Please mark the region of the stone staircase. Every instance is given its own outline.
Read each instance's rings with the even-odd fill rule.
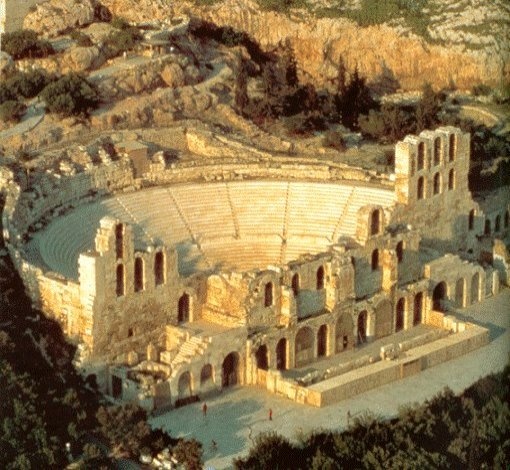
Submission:
[[[190,334],[190,332],[173,327],[170,333],[172,336],[172,346],[161,354],[161,361],[171,366],[171,377],[175,377],[180,374],[181,368],[188,366],[192,361],[194,357],[203,355],[211,342],[211,338],[208,336],[198,336]]]

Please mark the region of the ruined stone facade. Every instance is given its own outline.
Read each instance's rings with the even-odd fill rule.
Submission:
[[[487,201],[474,202],[467,185],[470,136],[455,128],[446,127],[408,137],[396,146],[395,175],[377,175],[361,170],[307,162],[285,163],[211,163],[207,165],[171,166],[159,157],[144,165],[125,158],[112,163],[105,154],[102,163],[84,171],[45,175],[36,181],[17,181],[7,172],[2,175],[7,187],[3,220],[4,234],[12,257],[35,303],[60,321],[67,335],[79,343],[81,367],[97,376],[99,384],[114,397],[139,401],[149,408],[168,405],[232,385],[258,383],[301,402],[320,406],[416,371],[486,343],[487,331],[447,316],[447,309],[465,307],[497,292],[501,282],[508,284],[508,255],[502,241],[510,235],[508,187],[487,197]],[[364,385],[338,383],[342,373],[435,341],[446,341],[440,349],[423,353],[423,359],[380,367]],[[337,354],[341,365],[321,377],[338,381],[327,387],[319,380],[297,384],[285,377],[285,370],[300,368]],[[365,357],[342,365],[341,354],[386,336],[388,341],[379,358]],[[425,323],[439,329],[398,345],[391,344],[391,335]],[[449,332],[464,333],[457,343],[443,337]],[[80,241],[85,232],[92,233],[92,245]],[[64,233],[57,243],[51,234]],[[93,213],[99,223],[90,227]]]

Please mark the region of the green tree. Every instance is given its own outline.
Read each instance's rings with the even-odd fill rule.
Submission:
[[[144,409],[135,404],[127,404],[122,406],[100,407],[96,416],[99,426],[98,430],[102,436],[106,439],[114,455],[119,456],[127,456],[135,458],[139,456],[141,450],[145,445],[151,434],[151,430],[147,422],[147,415]]]
[[[360,76],[357,66],[351,76],[344,95],[338,98],[339,113],[342,117],[342,122],[347,128],[358,129],[358,118],[360,114],[365,114],[369,112],[369,110],[375,107],[375,103],[366,84],[366,78]]]
[[[181,439],[173,449],[174,457],[185,466],[186,470],[201,470],[203,467],[203,455],[202,444],[194,439],[185,440]]]
[[[4,102],[0,106],[0,120],[8,122],[13,122],[15,123],[19,121],[25,112],[26,106],[18,101],[14,100],[9,100]]]
[[[296,450],[287,439],[273,432],[259,434],[255,439],[254,445],[245,459],[241,458],[234,460],[234,466],[236,469],[251,470],[265,469],[294,470],[299,467],[299,459]]]
[[[39,39],[36,32],[31,30],[20,30],[2,34],[2,41],[1,41],[3,50],[16,59],[45,57],[54,53],[54,49],[48,41],[42,40]]]
[[[426,129],[430,129],[436,126],[438,122],[438,116],[441,106],[440,97],[433,89],[431,85],[427,81],[422,88],[422,96],[416,110],[416,132],[418,133]]]
[[[80,115],[86,115],[92,110],[96,108],[100,101],[98,93],[94,85],[81,75],[74,73],[70,73],[51,83],[45,87],[41,94],[42,99],[45,101],[49,111],[63,116]]]

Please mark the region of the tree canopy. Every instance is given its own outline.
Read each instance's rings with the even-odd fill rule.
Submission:
[[[48,41],[39,39],[36,32],[31,30],[19,30],[17,31],[2,34],[2,41],[1,41],[3,50],[16,59],[45,57],[54,53],[54,49]]]

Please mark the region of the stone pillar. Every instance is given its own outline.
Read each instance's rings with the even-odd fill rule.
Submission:
[[[395,250],[384,249],[382,252],[382,289],[386,292],[391,292],[395,288],[398,278],[398,263]]]

